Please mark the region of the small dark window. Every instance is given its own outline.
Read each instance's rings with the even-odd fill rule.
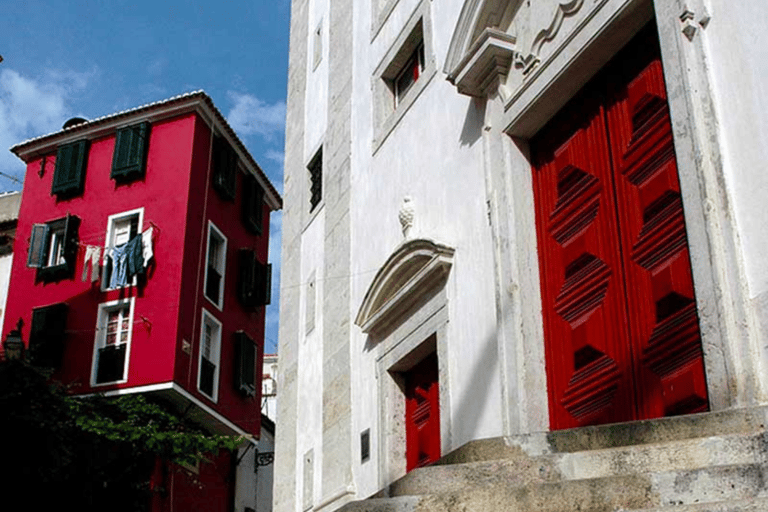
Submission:
[[[98,349],[96,375],[96,383],[99,384],[124,380],[125,376],[125,367],[127,347],[132,328],[130,306],[123,304],[115,307],[100,307],[99,314],[100,318],[97,333],[98,338],[97,343]]]
[[[87,139],[76,142],[60,146],[57,151],[53,181],[51,193],[60,198],[72,197],[81,194],[83,190],[86,171],[88,143]]]
[[[202,358],[200,372],[200,380],[199,387],[202,392],[209,396],[213,396],[214,383],[216,366],[206,358]]]
[[[67,310],[67,304],[61,303],[54,305],[33,309],[29,343],[30,363],[35,366],[47,368],[60,368],[64,347]]]
[[[257,348],[253,339],[243,332],[239,331],[234,334],[235,340],[234,381],[236,389],[242,396],[252,397],[256,395],[256,358]]]
[[[236,186],[237,166],[238,160],[235,151],[223,137],[217,137],[214,139],[213,156],[213,162],[212,185],[222,198],[229,201],[234,201],[236,192]]]
[[[144,176],[146,168],[146,162],[149,138],[150,125],[147,121],[139,124],[120,129],[116,135],[111,174],[112,179],[125,181],[135,179]]]
[[[266,264],[259,262],[253,250],[249,249],[240,249],[239,256],[238,297],[242,305],[248,308],[267,305],[271,302],[271,274],[272,268],[271,264]]]
[[[99,349],[98,354],[98,363],[96,381],[97,384],[119,381],[123,379],[126,350],[126,344],[107,346]]]
[[[37,278],[42,281],[53,281],[73,276],[78,244],[78,230],[80,221],[78,217],[69,215],[65,218],[43,224],[34,224],[32,231],[27,266],[37,268]]]
[[[243,186],[242,216],[244,224],[249,231],[255,234],[261,234],[263,230],[262,226],[263,218],[263,202],[264,190],[253,175],[249,173],[244,177]]]
[[[422,40],[418,45],[406,62],[406,63],[400,71],[394,81],[395,105],[399,104],[407,92],[418,79],[424,69],[424,45]]]
[[[365,429],[361,434],[361,462],[367,462],[370,458],[370,429]]]
[[[311,184],[310,193],[311,191],[310,200],[310,211],[313,211],[315,207],[319,204],[322,198],[322,147],[313,158],[308,166],[308,168],[310,175]]]

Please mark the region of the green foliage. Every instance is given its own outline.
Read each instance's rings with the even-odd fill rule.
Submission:
[[[65,400],[77,427],[85,432],[112,442],[129,442],[135,451],[156,454],[169,461],[184,464],[194,464],[204,457],[204,454],[217,452],[221,449],[234,450],[243,441],[241,437],[214,435],[207,435],[183,422],[176,416],[157,404],[149,402],[143,395],[127,395],[112,399],[99,396],[84,398],[65,397]]]
[[[140,395],[129,395],[113,398],[98,396],[79,398],[68,395],[63,386],[53,383],[30,365],[13,361],[0,363],[0,409],[3,415],[0,422],[0,449],[3,463],[0,467],[0,486],[24,496],[25,509],[41,510],[67,503],[76,503],[79,510],[141,511],[146,509],[151,493],[148,482],[156,457],[175,463],[192,464],[222,449],[233,450],[244,440],[239,437],[209,435],[185,421],[160,404],[152,402]]]

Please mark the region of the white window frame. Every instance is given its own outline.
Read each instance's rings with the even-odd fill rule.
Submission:
[[[221,231],[209,219],[206,243],[206,247],[203,264],[205,269],[203,285],[203,295],[208,301],[220,311],[223,311],[226,270],[227,250],[227,239]],[[208,280],[208,261],[211,244],[212,235],[220,239],[222,243],[222,249],[218,266],[220,270],[219,295],[218,293],[219,303],[213,301],[206,293]]]
[[[222,333],[222,323],[203,307],[202,312],[198,352],[197,381],[197,390],[205,397],[216,403],[218,399],[218,395],[220,372],[220,361]],[[215,360],[208,360],[215,365],[212,394],[210,396],[201,389],[201,374],[205,337],[206,324],[214,326],[217,330],[214,337],[211,349],[211,358]]]
[[[143,225],[144,207],[113,214],[108,216],[102,265],[102,271],[101,290],[104,291],[115,289],[109,287],[109,280],[106,274],[109,259],[108,254],[109,250],[114,247],[115,243],[114,238],[116,230],[116,223],[127,218],[138,215],[138,234],[141,234]],[[136,276],[133,276],[129,286],[137,286]]]
[[[135,297],[125,299],[120,299],[106,302],[98,305],[97,319],[92,360],[91,377],[91,387],[97,387],[124,383],[128,381],[128,373],[134,322],[134,315]],[[127,305],[129,309],[129,313],[128,317],[129,325],[127,340],[125,343],[126,347],[126,352],[123,370],[123,379],[115,381],[100,383],[96,383],[98,368],[99,349],[106,347],[108,313],[115,310],[125,308]]]

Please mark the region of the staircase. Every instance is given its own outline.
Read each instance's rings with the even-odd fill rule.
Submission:
[[[572,512],[636,511],[695,512],[768,511],[768,408],[761,407],[635,422],[473,441],[450,453],[432,466],[414,470],[367,500],[349,503],[340,510],[347,512],[463,512],[485,511]]]

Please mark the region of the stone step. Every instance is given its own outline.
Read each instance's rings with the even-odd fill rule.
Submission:
[[[768,464],[739,464],[723,466],[717,466],[681,471],[672,471],[554,482],[511,485],[502,478],[495,481],[483,480],[467,482],[464,488],[448,492],[434,487],[429,494],[413,496],[411,501],[403,500],[408,497],[383,498],[350,504],[341,510],[352,511],[387,512],[391,511],[406,512],[455,512],[484,511],[569,512],[576,510],[586,512],[604,512],[622,510],[660,509],[680,505],[703,507],[703,503],[717,504],[740,500],[768,498]],[[389,508],[394,502],[401,508]]]
[[[731,500],[726,502],[704,503],[649,508],[630,511],[633,512],[764,512],[768,511],[768,498],[751,498],[747,499]],[[616,512],[631,512],[627,509],[622,509]]]
[[[637,508],[653,506],[658,503],[645,492],[650,483],[647,478],[635,476],[624,476],[593,480],[571,481],[518,487],[505,485],[474,485],[457,492],[427,494],[419,496],[404,496],[389,498],[378,498],[348,503],[339,510],[343,512],[459,512],[524,511],[571,512],[575,510],[598,512],[606,512],[615,510],[620,507]]]
[[[456,492],[473,485],[497,485],[520,486],[539,483],[635,474],[690,470],[712,466],[768,463],[768,435],[763,432],[747,434],[734,434],[634,446],[627,446],[582,452],[544,455],[535,457],[518,457],[506,460],[495,460],[448,465],[436,465],[414,470],[378,493],[374,497],[397,496]]]
[[[765,430],[768,425],[768,406],[696,414],[616,424],[602,425],[555,431],[485,439],[472,441],[445,455],[436,464],[440,465],[534,456],[562,452],[577,452],[656,443],[721,435],[754,433]]]

